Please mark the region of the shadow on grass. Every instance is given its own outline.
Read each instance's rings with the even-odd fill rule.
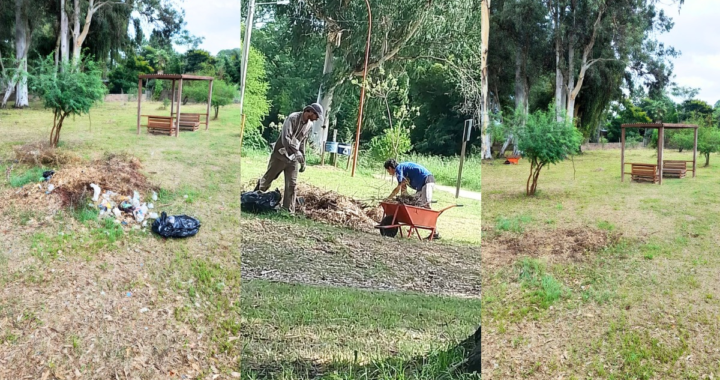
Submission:
[[[480,379],[481,362],[480,347],[480,326],[475,333],[457,344],[444,350],[433,351],[425,355],[406,358],[398,357],[390,357],[372,361],[366,364],[357,364],[357,351],[355,361],[340,360],[325,363],[309,360],[298,360],[286,363],[258,364],[244,364],[241,370],[242,378],[246,380],[263,380],[267,379],[276,380],[376,380],[409,379],[419,380]]]

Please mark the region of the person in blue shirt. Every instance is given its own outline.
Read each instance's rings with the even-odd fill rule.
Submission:
[[[389,174],[396,177],[398,185],[388,198],[394,198],[400,192],[407,195],[407,186],[416,191],[416,196],[419,202],[422,207],[430,208],[430,204],[432,201],[432,196],[435,183],[435,179],[431,172],[422,166],[418,164],[410,162],[397,163],[395,159],[390,159],[385,162],[384,167]]]
[[[417,197],[420,207],[430,208],[435,183],[435,179],[431,172],[422,166],[412,162],[397,163],[395,159],[388,159],[384,164],[385,170],[397,179],[398,185],[387,199],[392,199],[400,192],[407,195],[407,186],[416,191],[415,197]],[[439,239],[440,235],[436,232],[433,239]]]

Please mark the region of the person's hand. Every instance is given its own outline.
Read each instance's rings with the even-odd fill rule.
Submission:
[[[296,159],[301,165],[305,165],[305,159],[304,155],[300,152],[296,152],[298,153],[295,153],[296,157]]]
[[[299,172],[302,173],[305,171],[306,167],[305,163],[303,162],[300,167]]]

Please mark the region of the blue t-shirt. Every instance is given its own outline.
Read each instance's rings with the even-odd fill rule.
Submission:
[[[395,172],[399,184],[406,178],[409,180],[409,186],[416,191],[420,191],[425,184],[428,177],[432,174],[424,167],[415,163],[409,162],[405,162],[397,165]]]

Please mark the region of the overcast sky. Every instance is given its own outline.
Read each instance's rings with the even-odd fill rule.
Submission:
[[[199,46],[200,49],[206,50],[215,55],[221,50],[227,49],[240,48],[240,0],[183,0],[179,3],[185,10],[186,29],[193,35],[205,37],[204,43]],[[181,51],[185,51],[184,47],[177,47]]]
[[[673,18],[676,26],[668,33],[658,36],[659,40],[681,51],[681,56],[674,60],[675,82],[682,86],[688,86],[701,89],[698,97],[713,106],[720,98],[720,37],[720,0],[687,0],[678,14],[678,7],[667,5],[663,6],[669,16]],[[670,0],[663,0],[666,4],[670,4]]]

